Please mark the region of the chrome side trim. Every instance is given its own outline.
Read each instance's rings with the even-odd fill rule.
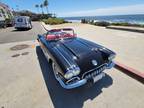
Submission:
[[[41,47],[43,53],[47,60],[49,61],[49,57],[48,52],[47,54],[45,49]]]
[[[58,80],[61,86],[66,89],[72,89],[83,85],[87,83],[87,80],[85,79],[80,80],[75,83],[71,84],[65,84],[59,77]]]

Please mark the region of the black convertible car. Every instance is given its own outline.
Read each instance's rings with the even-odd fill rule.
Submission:
[[[74,30],[70,28],[65,28],[61,29],[55,29],[49,30],[46,34],[42,35],[38,35],[38,41],[44,54],[48,61],[52,63],[52,66],[55,77],[62,87],[66,89],[70,89],[78,87],[83,85],[90,81],[96,82],[103,78],[105,75],[104,70],[107,69],[111,69],[114,65],[113,59],[115,58],[116,54],[112,51],[104,47],[90,41],[80,38],[78,38],[74,32]]]

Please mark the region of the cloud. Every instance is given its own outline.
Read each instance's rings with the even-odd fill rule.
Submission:
[[[62,13],[57,16],[60,16],[66,17],[73,16],[95,16],[110,15],[119,15],[134,14],[144,14],[144,4],[138,4],[136,5],[122,6],[115,7],[103,8],[96,9],[92,10],[78,11],[74,12]]]

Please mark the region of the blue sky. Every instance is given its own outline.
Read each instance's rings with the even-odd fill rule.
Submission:
[[[55,13],[59,16],[86,16],[103,15],[110,15],[133,14],[144,14],[144,0],[49,0],[49,10],[50,12]],[[30,10],[34,12],[37,12],[37,9],[35,8],[35,4],[39,4],[42,3],[43,0],[0,0],[1,1],[7,4],[12,8],[16,9],[16,5],[20,6],[19,7],[19,10]],[[41,13],[41,10],[40,11]]]

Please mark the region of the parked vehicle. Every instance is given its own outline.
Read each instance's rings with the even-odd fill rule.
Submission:
[[[112,51],[104,47],[90,41],[77,37],[73,29],[69,28],[65,28],[61,29],[55,29],[49,30],[46,34],[42,35],[38,35],[38,40],[42,50],[45,56],[49,62],[52,62],[52,66],[55,78],[59,82],[62,87],[66,89],[70,89],[78,87],[83,85],[90,81],[96,82],[103,78],[106,75],[103,71],[107,69],[111,69],[114,65],[113,59],[115,58],[116,54]]]
[[[18,29],[32,29],[32,25],[30,17],[26,16],[19,16],[15,17],[15,28]]]
[[[1,17],[0,20],[0,27],[4,28],[9,27],[15,26],[14,25],[14,20],[12,19],[7,19],[1,20]]]

